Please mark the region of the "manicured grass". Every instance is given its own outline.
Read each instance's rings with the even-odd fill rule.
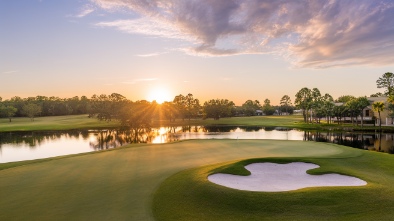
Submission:
[[[289,116],[261,116],[243,117],[221,118],[220,120],[206,119],[205,120],[199,119],[184,120],[178,119],[174,122],[170,122],[167,120],[154,120],[152,123],[152,127],[170,126],[213,126],[250,126],[273,127],[281,127],[296,128],[310,130],[346,130],[350,129],[375,131],[379,127],[365,126],[363,128],[347,124],[340,125],[336,124],[328,124],[324,123],[318,124],[305,124],[301,115],[291,115]],[[61,130],[82,129],[116,128],[120,126],[119,122],[115,121],[107,122],[99,120],[95,118],[88,118],[87,115],[69,115],[67,116],[43,117],[35,118],[35,121],[32,121],[28,118],[14,118],[11,123],[6,118],[0,118],[0,132],[15,131]],[[394,131],[394,127],[382,127],[384,131],[390,132]]]
[[[370,152],[364,152],[360,155],[352,156],[348,154],[346,158],[268,158],[247,160],[201,167],[196,169],[190,169],[179,173],[167,179],[155,193],[153,205],[154,213],[157,220],[255,220],[383,220],[392,220],[394,215],[394,165],[393,156]],[[207,180],[207,176],[217,172],[241,175],[248,175],[249,171],[245,170],[243,166],[256,162],[266,162],[285,163],[298,161],[303,162],[310,162],[320,165],[320,168],[308,171],[311,174],[337,173],[359,177],[368,182],[368,186],[354,187],[329,187],[307,188],[295,191],[272,193],[256,192],[235,190],[214,184]]]
[[[70,116],[40,117],[39,117],[32,121],[28,118],[14,118],[12,122],[8,122],[8,119],[0,118],[0,132],[11,131],[26,131],[49,130],[58,130],[81,129],[92,129],[107,128],[120,127],[119,122],[115,121],[108,122],[100,121],[96,118],[88,118],[87,115],[68,115]],[[289,127],[310,127],[310,125],[302,124],[302,116],[255,116],[253,117],[243,117],[223,118],[219,120],[208,119],[204,120],[200,119],[183,120],[179,119],[174,122],[170,122],[167,120],[156,120],[151,123],[153,127],[169,126],[206,125],[231,125],[254,126],[261,126],[272,127],[276,126]]]
[[[306,158],[317,157],[320,163],[327,159],[326,165],[330,166],[332,157],[342,157],[346,159],[337,159],[344,164],[339,164],[333,169],[351,173],[358,169],[367,169],[368,173],[360,172],[354,173],[369,182],[373,183],[368,196],[378,200],[382,208],[390,207],[392,202],[385,198],[392,197],[393,188],[385,185],[393,180],[391,156],[379,153],[370,153],[331,144],[310,142],[262,140],[191,140],[161,145],[130,145],[119,149],[59,158],[15,163],[0,164],[4,169],[0,171],[0,220],[153,220],[152,203],[154,194],[162,182],[169,178],[163,185],[168,185],[168,181],[179,175],[171,176],[183,170],[220,163],[252,158],[281,157],[302,157]],[[187,171],[187,176],[196,177],[198,183],[190,186],[190,191],[197,191],[197,200],[213,200],[209,194],[204,198],[199,197],[200,189],[193,187],[200,186],[207,191],[211,191],[210,187],[202,177],[193,171],[200,171],[204,174],[220,165],[211,167]],[[180,196],[176,195],[158,202],[171,205]],[[182,198],[186,205],[192,205],[197,202],[190,198]],[[195,214],[195,209],[191,208],[187,211],[193,216],[180,219],[191,220]],[[325,202],[336,202],[336,195],[330,196]],[[184,190],[182,186],[171,186],[172,191]],[[227,204],[235,204],[240,196],[234,197]],[[320,195],[320,191],[311,190],[311,196]],[[353,160],[360,158],[359,165],[355,167]],[[158,211],[156,196],[154,206],[156,215]],[[306,211],[308,207],[299,206],[300,211]],[[347,194],[352,194],[354,189],[347,189]],[[369,167],[382,162],[378,168]],[[206,209],[207,202],[203,202],[202,206]],[[368,160],[374,160],[375,164],[370,164]],[[337,207],[333,212],[341,212]],[[368,203],[363,209],[370,208]],[[372,157],[367,158],[361,158],[365,155]],[[380,197],[383,192],[387,197]],[[163,214],[163,219],[169,218]],[[282,200],[276,196],[275,200]],[[158,193],[163,190],[161,186]],[[229,215],[225,211],[223,215]],[[241,210],[246,211],[244,206]]]
[[[95,118],[90,118],[86,115],[70,115],[66,116],[42,117],[38,117],[31,121],[30,118],[13,118],[12,122],[8,122],[8,119],[0,118],[0,132],[13,131],[35,131],[56,130],[60,130],[83,129],[93,129],[108,128],[116,126],[119,126],[117,122],[110,122],[100,121]]]
[[[295,127],[303,125],[302,119],[303,120],[302,116],[296,115],[291,115],[289,116],[262,116],[240,117],[222,118],[219,120],[214,120],[210,118],[204,120],[200,119],[191,119],[190,121],[186,119],[183,121],[178,119],[175,122],[163,121],[154,122],[154,124],[159,126],[178,125],[231,125],[236,126],[240,125],[245,126],[257,126],[274,127],[278,126],[287,127]]]

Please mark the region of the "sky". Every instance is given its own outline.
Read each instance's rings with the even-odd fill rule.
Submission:
[[[0,0],[0,97],[7,99],[12,97],[57,96],[63,98],[86,95],[119,93],[131,100],[154,99],[172,100],[176,95],[191,93],[202,102],[212,99],[229,99],[240,105],[249,99],[263,101],[268,98],[272,104],[278,104],[281,97],[288,94],[294,102],[295,94],[303,87],[318,88],[322,94],[328,93],[337,98],[342,95],[367,96],[385,90],[376,88],[376,80],[386,72],[394,72],[394,1],[346,0],[186,0]]]

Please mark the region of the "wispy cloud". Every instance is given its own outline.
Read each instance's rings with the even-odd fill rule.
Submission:
[[[122,20],[118,20],[107,22],[100,22],[96,24],[96,26],[103,27],[112,27],[124,32],[129,33],[148,35],[157,37],[161,37],[177,39],[190,40],[188,36],[178,30],[170,23],[163,20],[152,18],[139,18],[137,19]]]
[[[4,74],[11,74],[19,72],[18,70],[11,70],[13,71],[9,71],[1,72]]]
[[[82,18],[90,14],[95,11],[95,7],[93,5],[87,4],[88,5],[84,5],[76,15],[71,16],[71,17]]]
[[[91,0],[99,7],[105,10],[129,10],[140,15],[137,19],[98,22],[96,26],[107,27],[112,27],[125,32],[142,34],[157,37],[180,39],[190,43],[190,47],[182,50],[188,54],[208,56],[223,56],[245,54],[273,53],[282,55],[299,67],[325,68],[329,67],[364,64],[369,65],[385,65],[394,63],[394,3],[390,0],[371,1],[367,0],[344,0],[316,1],[302,0],[298,1],[288,0],[275,1],[269,0],[193,0],[189,1],[179,0],[157,1],[135,0]]]
[[[157,52],[155,53],[141,54],[135,56],[142,57],[153,57],[158,56],[164,54],[166,54],[166,52],[160,53],[161,52]]]

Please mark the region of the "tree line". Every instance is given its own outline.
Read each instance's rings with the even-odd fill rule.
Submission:
[[[131,101],[122,95],[117,93],[96,95],[96,94],[89,98],[85,96],[68,98],[51,97],[41,96],[23,98],[16,96],[10,99],[4,100],[0,97],[0,117],[7,117],[11,123],[12,118],[25,116],[30,117],[32,121],[37,116],[52,116],[85,114],[105,121],[118,120],[123,125],[142,130],[154,119],[164,119],[170,121],[175,121],[176,119],[189,120],[193,118],[198,118],[202,119],[211,118],[218,120],[225,117],[242,116],[292,114],[295,109],[301,110],[305,123],[320,123],[321,119],[325,118],[328,123],[332,123],[334,116],[338,123],[341,123],[345,117],[351,117],[352,124],[358,124],[358,117],[361,116],[361,125],[363,125],[363,109],[370,105],[366,96],[362,97],[356,97],[349,95],[344,95],[335,100],[329,93],[322,94],[318,88],[311,89],[304,87],[295,94],[294,106],[289,95],[284,95],[281,99],[278,106],[271,105],[270,99],[265,99],[262,104],[257,100],[247,100],[240,106],[235,106],[233,101],[226,99],[212,99],[200,104],[200,101],[191,94],[175,96],[173,100],[159,104],[155,101],[149,102],[145,100]],[[394,74],[387,72],[377,80],[377,87],[386,89],[384,93],[377,93],[370,96],[388,96],[388,104],[386,108],[384,102],[376,102],[372,105],[373,109],[379,113],[385,109],[389,109],[394,114]],[[344,105],[337,105],[341,103]]]
[[[380,97],[387,96],[386,102],[382,101],[376,101],[371,104],[366,96],[357,97],[350,95],[343,95],[334,100],[332,96],[327,93],[323,95],[318,88],[309,89],[306,86],[298,91],[295,96],[296,98],[294,103],[297,109],[301,109],[305,124],[306,123],[320,123],[321,118],[325,118],[327,123],[331,123],[334,116],[338,124],[343,122],[346,116],[351,118],[351,123],[358,125],[358,117],[360,117],[361,126],[363,126],[364,120],[364,109],[371,105],[373,111],[377,112],[380,120],[380,113],[386,109],[390,112],[390,117],[394,117],[394,75],[390,71],[381,76],[376,82],[377,84],[377,88],[384,88],[386,92],[382,93],[378,92],[369,96],[372,97]],[[376,122],[373,118],[372,122]],[[379,124],[381,127],[381,119]]]
[[[264,115],[281,114],[291,114],[295,108],[291,103],[290,97],[286,95],[282,98],[280,106],[273,106],[269,99],[265,99],[262,106],[258,100],[248,100],[240,106],[236,106],[233,101],[226,99],[211,99],[201,104],[199,100],[190,93],[186,95],[181,94],[174,97],[173,101],[169,101],[159,104],[154,101],[150,102],[143,100],[132,102],[122,95],[117,93],[113,93],[108,95],[104,94],[98,95],[94,95],[90,98],[85,96],[68,98],[51,97],[41,96],[22,98],[17,96],[4,100],[0,96],[0,117],[8,118],[11,123],[13,117],[29,117],[33,122],[35,117],[40,116],[56,116],[86,114],[90,117],[94,116],[101,120],[110,121],[114,119],[119,120],[123,114],[121,110],[126,109],[123,112],[132,112],[137,113],[141,110],[154,110],[151,117],[175,121],[176,119],[189,120],[193,118],[212,118],[218,120],[223,117]],[[142,119],[140,116],[135,118]],[[144,113],[148,115],[149,111]]]

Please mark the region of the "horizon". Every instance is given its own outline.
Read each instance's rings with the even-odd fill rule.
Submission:
[[[306,1],[295,2],[291,1],[273,2],[250,0],[244,2],[230,1],[208,1],[204,0],[189,2],[177,1],[155,2],[149,5],[141,1],[103,0],[83,0],[78,2],[62,0],[55,2],[39,0],[35,1],[0,1],[0,29],[5,30],[0,37],[0,95],[4,100],[16,96],[22,97],[51,96],[64,98],[118,93],[130,100],[152,100],[160,96],[161,100],[171,100],[177,95],[191,93],[202,102],[212,99],[230,99],[238,106],[249,100],[258,100],[262,103],[267,98],[274,105],[278,105],[281,97],[288,94],[294,103],[294,95],[303,87],[318,88],[322,94],[328,93],[336,99],[341,95],[365,96],[384,91],[376,87],[376,81],[382,74],[394,71],[394,29],[394,4],[390,1],[330,1],[323,4]]]

